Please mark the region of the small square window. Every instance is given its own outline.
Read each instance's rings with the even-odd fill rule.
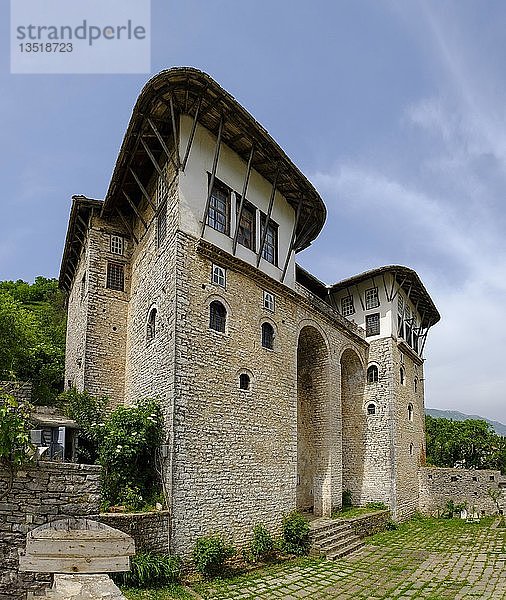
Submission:
[[[275,308],[275,298],[273,294],[269,292],[265,291],[263,293],[263,307],[273,312],[274,312]]]
[[[213,264],[212,267],[212,283],[224,288],[226,287],[226,269],[220,266]]]
[[[477,481],[477,477],[475,476],[473,476],[472,479],[475,483]]]
[[[372,336],[380,334],[380,317],[379,313],[374,313],[366,316],[366,336]]]
[[[124,251],[124,240],[123,236],[111,235],[110,240],[110,252],[117,255],[123,255]]]
[[[457,476],[451,476],[451,482],[456,482],[457,480]]]
[[[428,476],[429,481],[430,480],[434,479],[433,478],[433,477],[430,473]]]
[[[491,480],[489,481],[493,481],[495,480],[495,476],[493,475],[491,475],[489,479]]]
[[[355,313],[353,298],[352,296],[346,296],[341,299],[341,312],[343,316],[348,316]]]
[[[366,290],[365,293],[365,299],[366,309],[378,308],[379,304],[378,288],[374,287]]]
[[[124,266],[120,264],[114,263],[107,263],[107,282],[106,287],[113,290],[124,291]]]

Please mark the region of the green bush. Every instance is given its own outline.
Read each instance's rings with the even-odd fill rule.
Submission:
[[[297,512],[293,512],[284,517],[282,526],[283,534],[283,540],[282,547],[284,551],[291,554],[300,555],[308,554],[310,542],[309,537],[309,523],[304,516]]]
[[[385,529],[389,531],[392,531],[397,529],[398,527],[397,523],[395,521],[391,520],[389,520],[385,525]]]
[[[113,574],[113,578],[117,584],[129,587],[142,588],[146,588],[155,587],[177,582],[181,576],[182,561],[180,557],[176,555],[170,555],[147,552],[138,552],[131,560],[131,569],[129,572]]]
[[[344,508],[353,506],[352,505],[352,494],[351,490],[347,489],[342,492],[342,507]]]
[[[197,540],[192,554],[194,563],[197,571],[206,577],[211,577],[216,575],[221,571],[226,560],[235,554],[235,548],[227,544],[220,535],[202,537]]]
[[[253,539],[249,548],[249,557],[255,562],[259,560],[268,558],[274,552],[275,544],[273,539],[263,524],[256,524],[253,529]]]

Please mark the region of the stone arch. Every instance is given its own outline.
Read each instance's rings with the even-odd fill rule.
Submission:
[[[342,480],[343,490],[350,490],[352,495],[352,503],[359,505],[361,501],[364,476],[364,469],[367,425],[367,414],[363,409],[364,389],[365,378],[364,373],[364,366],[361,359],[354,349],[346,348],[342,353],[340,358],[341,386],[342,434]]]
[[[299,332],[297,351],[297,472],[296,505],[299,510],[312,512],[316,515],[331,515],[331,467],[330,418],[330,362],[328,346],[321,332],[311,324],[303,326]]]

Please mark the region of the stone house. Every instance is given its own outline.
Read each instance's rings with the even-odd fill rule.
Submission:
[[[219,531],[239,542],[249,537],[252,526],[260,521],[275,530],[284,514],[296,508],[324,515],[341,506],[343,490],[350,490],[355,504],[384,501],[398,520],[408,517],[418,508],[418,466],[424,463],[424,382],[422,353],[429,328],[441,318],[415,271],[399,265],[379,268],[329,286],[298,266],[294,257],[314,241],[324,225],[327,210],[317,191],[260,124],[208,75],[193,68],[176,68],[161,72],[147,83],[136,102],[104,201],[74,196],[60,274],[60,285],[68,294],[66,385],[109,396],[115,404],[130,403],[142,397],[159,397],[165,416],[164,474],[170,513],[170,551],[183,552],[198,536]]]

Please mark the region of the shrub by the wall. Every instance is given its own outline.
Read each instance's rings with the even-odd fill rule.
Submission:
[[[256,524],[253,529],[253,539],[249,547],[248,558],[255,562],[256,561],[269,558],[274,551],[275,547],[274,540],[263,524]]]
[[[197,539],[192,555],[195,566],[198,572],[207,577],[211,577],[217,575],[221,571],[226,560],[235,554],[235,548],[227,544],[220,535],[208,536]]]
[[[304,516],[297,512],[293,512],[283,518],[283,524],[282,528],[283,532],[283,540],[282,547],[284,551],[292,554],[301,555],[307,554],[309,551],[310,542],[309,537],[309,523]]]

